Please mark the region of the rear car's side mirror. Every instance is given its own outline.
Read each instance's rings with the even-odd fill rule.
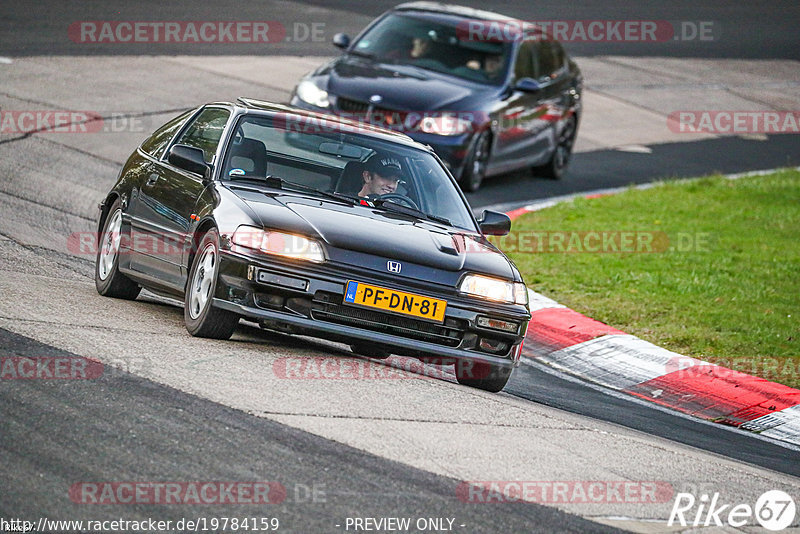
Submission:
[[[477,221],[480,229],[484,235],[494,235],[503,236],[509,234],[511,227],[511,219],[505,214],[489,210],[485,210]]]
[[[517,81],[514,87],[518,90],[526,92],[536,92],[541,90],[541,85],[537,81],[532,78],[528,77],[524,77]]]
[[[350,38],[347,34],[343,33],[338,33],[333,36],[332,40],[332,44],[338,48],[345,49],[349,47],[350,43]]]
[[[198,148],[180,144],[176,144],[170,150],[168,157],[168,162],[180,168],[190,172],[198,174],[207,180],[209,175],[210,167],[205,161],[203,151]]]

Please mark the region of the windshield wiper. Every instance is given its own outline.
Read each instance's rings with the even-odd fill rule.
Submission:
[[[231,180],[240,180],[244,179],[258,182],[272,188],[286,190],[292,190],[310,193],[332,199],[352,204],[359,204],[360,200],[351,196],[339,193],[321,190],[307,185],[289,181],[274,175],[269,175],[263,178],[235,176],[230,177]]]
[[[453,225],[449,219],[435,215],[429,214],[419,209],[397,203],[390,200],[373,200],[373,206],[386,209],[387,211],[391,211],[429,220],[452,227]]]
[[[265,184],[265,177],[254,176],[236,175],[232,175],[227,178],[227,181],[247,181],[254,182],[260,184]]]

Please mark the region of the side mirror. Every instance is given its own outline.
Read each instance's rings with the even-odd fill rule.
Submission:
[[[168,162],[184,170],[201,175],[204,180],[208,180],[209,176],[210,166],[204,161],[204,154],[202,150],[198,148],[180,144],[176,144],[170,150],[168,157]]]
[[[485,210],[478,220],[479,228],[484,235],[494,235],[503,236],[509,234],[511,227],[511,220],[506,214],[488,210]]]
[[[541,85],[535,80],[529,77],[524,77],[517,81],[514,87],[518,90],[526,92],[536,92],[541,90]]]
[[[349,47],[350,43],[350,38],[347,34],[343,33],[338,33],[333,36],[332,41],[333,45],[341,49],[345,49]]]

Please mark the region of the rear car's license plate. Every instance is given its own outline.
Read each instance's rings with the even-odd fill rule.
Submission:
[[[371,285],[351,280],[347,282],[344,303],[379,309],[396,313],[418,317],[443,323],[447,303],[446,301]]]

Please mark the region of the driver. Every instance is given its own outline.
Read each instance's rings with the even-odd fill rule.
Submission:
[[[380,154],[376,153],[366,162],[366,168],[362,173],[363,184],[361,189],[358,193],[358,197],[368,197],[371,195],[381,195],[395,193],[403,175],[402,167],[398,158],[387,154]]]

